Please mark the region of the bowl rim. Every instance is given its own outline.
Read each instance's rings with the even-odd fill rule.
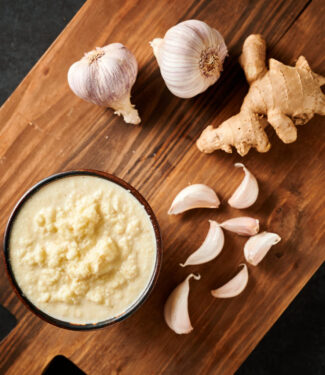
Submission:
[[[16,294],[19,298],[30,311],[46,322],[61,328],[72,330],[83,331],[98,329],[112,325],[126,319],[142,306],[148,297],[156,283],[159,275],[162,261],[162,241],[160,229],[157,219],[150,205],[138,190],[124,180],[112,174],[102,171],[91,169],[78,169],[65,171],[53,174],[41,180],[28,189],[21,197],[15,205],[10,215],[5,229],[3,243],[3,251],[5,267],[9,280]],[[44,186],[57,180],[67,177],[79,176],[82,175],[102,178],[114,183],[129,191],[143,206],[147,213],[153,227],[156,243],[156,259],[150,280],[138,299],[133,302],[124,312],[114,317],[95,323],[77,323],[60,320],[45,313],[31,302],[24,294],[15,278],[11,265],[10,258],[10,237],[13,224],[20,210],[26,201]]]

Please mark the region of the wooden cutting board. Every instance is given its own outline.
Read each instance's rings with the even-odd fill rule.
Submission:
[[[199,153],[194,142],[205,127],[211,123],[216,125],[237,112],[248,88],[237,60],[243,41],[250,33],[259,32],[266,37],[271,55],[291,65],[303,53],[315,71],[324,75],[324,39],[325,5],[321,0],[253,1],[244,0],[214,1],[203,0],[177,1],[135,1],[93,0],[86,3],[3,106],[0,113],[0,224],[2,233],[11,210],[22,193],[40,179],[59,171],[82,168],[100,169],[115,174],[135,186],[149,200],[160,222],[164,244],[164,260],[158,284],[144,306],[126,321],[116,326],[93,332],[70,332],[47,324],[27,311],[14,294],[4,273],[4,265],[0,264],[0,302],[18,318],[18,325],[0,345],[0,374],[38,374],[55,355],[63,353],[90,375],[105,374],[233,374],[240,365],[325,259],[325,204],[324,183],[325,139],[324,118],[316,117],[298,131],[298,141],[286,146],[268,129],[273,147],[269,153],[262,154],[252,151],[244,158],[219,152],[209,156]],[[219,30],[224,36],[230,51],[220,81],[200,96],[189,100],[177,99],[166,89],[148,42],[164,34],[169,27],[183,20],[192,18],[201,19]],[[66,77],[69,66],[87,51],[112,42],[121,42],[133,51],[139,63],[139,75],[133,91],[133,100],[143,117],[141,126],[127,125],[109,109],[104,109],[82,101],[69,90]],[[226,232],[225,248],[217,259],[205,265],[183,269],[178,265],[203,242],[208,228],[208,219],[221,220],[243,214],[260,218],[262,228],[279,233],[283,239],[257,268],[250,267],[249,285],[239,297],[227,300],[214,300],[209,292],[234,275],[243,259],[244,239]],[[202,280],[191,282],[189,305],[194,331],[189,335],[178,336],[168,329],[163,319],[163,305],[170,292],[190,272],[201,272]],[[205,183],[213,187],[223,200],[219,210],[198,210],[179,217],[168,217],[167,211],[172,199],[188,183]],[[243,211],[228,208],[226,202],[243,176],[243,172],[232,166],[242,160],[260,181],[260,194],[255,206]]]

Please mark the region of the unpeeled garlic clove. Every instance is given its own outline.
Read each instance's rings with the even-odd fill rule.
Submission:
[[[168,298],[165,304],[164,311],[164,317],[166,322],[170,329],[171,329],[178,334],[185,334],[190,333],[193,329],[190,319],[188,309],[189,282],[192,277],[196,280],[200,280],[200,274],[196,275],[191,273],[187,276],[185,280],[175,288]]]
[[[243,292],[243,291],[246,287],[248,282],[248,269],[246,265],[247,264],[242,264],[243,268],[238,272],[236,276],[235,276],[225,284],[219,288],[211,291],[212,296],[216,298],[229,298],[234,297],[238,295]]]
[[[183,267],[190,265],[196,265],[205,263],[210,261],[217,257],[223,248],[224,244],[224,235],[222,230],[219,224],[215,221],[209,220],[210,226],[208,233],[204,241],[200,247],[193,253],[189,256],[184,264],[179,264]]]
[[[135,82],[138,70],[137,60],[130,50],[120,43],[113,43],[106,46],[94,50],[85,54],[85,56],[70,66],[68,73],[68,82],[71,89],[77,96],[89,102],[114,109],[116,115],[122,115],[125,122],[138,125],[141,121],[138,112],[130,102],[131,89]]]
[[[234,232],[240,235],[245,236],[251,236],[256,234],[259,230],[259,221],[260,220],[249,217],[236,217],[238,218],[233,218],[226,221],[220,224],[221,227],[229,231]]]
[[[278,234],[274,233],[267,232],[263,232],[249,238],[244,247],[244,255],[248,263],[249,263],[255,266],[258,265],[268,252],[272,246],[280,242],[281,238]]]
[[[257,181],[253,174],[241,163],[236,163],[234,166],[238,168],[243,167],[245,174],[245,176],[241,183],[228,201],[229,205],[232,207],[239,209],[247,208],[254,204],[258,196],[259,190]]]
[[[218,208],[220,204],[220,201],[216,193],[209,186],[202,184],[193,184],[181,190],[176,196],[172,203],[170,208],[168,212],[169,215],[176,215],[195,208]]]

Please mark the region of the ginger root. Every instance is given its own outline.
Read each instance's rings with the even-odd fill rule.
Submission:
[[[315,114],[325,115],[325,97],[320,88],[325,82],[325,77],[317,74],[312,71],[307,61],[303,56],[299,57],[294,67],[287,66],[274,59],[269,59],[269,71],[265,65],[266,51],[266,43],[261,35],[251,35],[245,40],[240,58],[240,63],[245,73],[250,88],[244,100],[239,113],[225,121],[216,129],[210,125],[202,133],[196,144],[199,150],[206,153],[211,153],[219,148],[231,154],[233,145],[239,154],[244,157],[253,146],[259,152],[267,152],[271,146],[264,130],[268,123],[272,126],[281,140],[285,143],[290,143],[295,141],[297,137],[296,125],[306,124]]]

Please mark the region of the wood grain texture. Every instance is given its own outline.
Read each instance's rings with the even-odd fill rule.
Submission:
[[[252,208],[242,211],[231,209],[225,203],[242,178],[242,172],[232,166],[242,158],[220,152],[209,156],[200,154],[194,142],[208,123],[218,124],[238,111],[248,87],[237,60],[244,38],[252,32],[261,32],[268,42],[269,54],[287,63],[293,63],[301,53],[305,55],[314,71],[325,75],[323,51],[324,39],[325,7],[321,0],[310,3],[304,0],[272,1],[231,0],[226,2],[202,0],[188,1],[132,1],[94,0],[87,2],[3,106],[0,112],[0,222],[2,234],[11,209],[22,193],[40,179],[56,172],[76,168],[100,169],[115,174],[135,186],[147,199],[155,211],[161,226],[164,243],[164,260],[160,278],[150,298],[138,312],[121,324],[95,332],[69,332],[46,324],[28,312],[15,296],[0,264],[0,302],[18,317],[19,324],[0,345],[0,374],[37,374],[57,353],[67,356],[88,374],[232,374],[243,361],[325,259],[325,221],[324,172],[325,146],[324,118],[316,117],[305,126],[298,129],[298,141],[284,146],[268,128],[272,147],[269,153],[261,155],[252,150],[243,160],[259,179],[261,190],[258,200]],[[218,84],[192,100],[182,100],[173,96],[164,85],[148,42],[155,37],[163,36],[167,29],[178,22],[190,18],[201,19],[218,29],[224,36],[230,51],[222,76]],[[138,127],[126,124],[110,111],[82,101],[72,94],[67,84],[66,76],[69,66],[87,50],[116,41],[123,43],[133,51],[139,62],[139,75],[133,91],[133,100],[142,116],[142,125]],[[250,281],[245,293],[234,299],[219,302],[211,297],[209,291],[225,281],[236,272],[238,264],[243,261],[243,239],[226,233],[226,247],[217,259],[205,265],[183,269],[178,266],[202,241],[208,228],[208,219],[222,220],[243,213],[259,217],[263,228],[279,233],[283,240],[257,268],[250,267]],[[165,326],[162,315],[163,305],[170,291],[192,271],[202,273],[202,280],[192,283],[189,304],[194,331],[191,335],[177,336]],[[182,187],[195,182],[205,183],[215,188],[223,201],[221,208],[214,211],[202,210],[171,218],[166,214],[172,199]]]

